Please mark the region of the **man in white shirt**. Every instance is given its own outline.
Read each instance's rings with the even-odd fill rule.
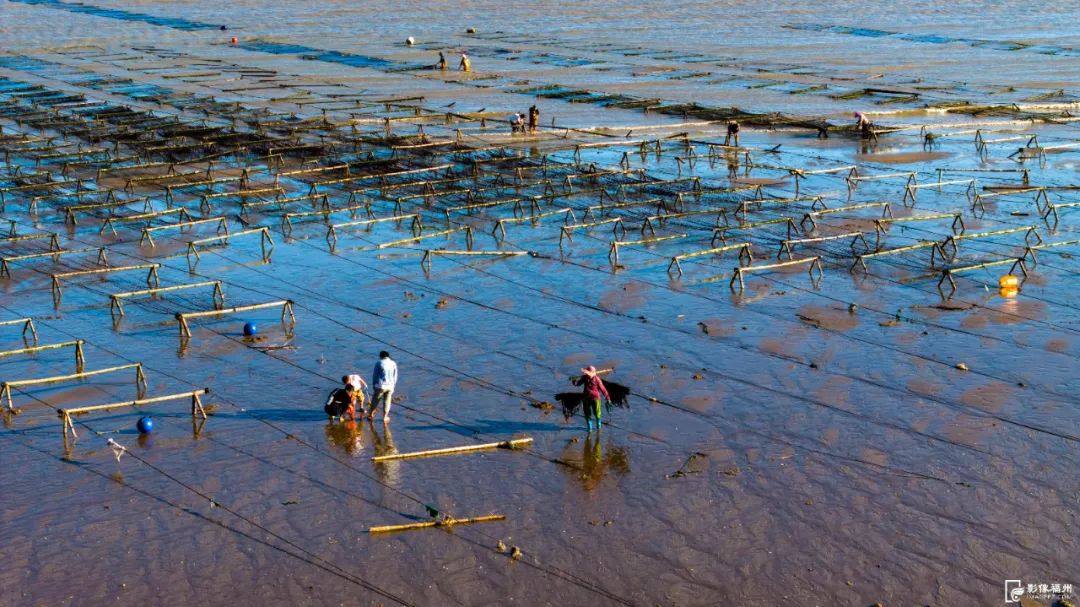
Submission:
[[[372,419],[381,400],[383,404],[383,422],[389,421],[389,414],[393,394],[398,377],[397,365],[390,357],[389,352],[381,351],[373,372],[371,385],[373,392],[372,400],[367,418]]]

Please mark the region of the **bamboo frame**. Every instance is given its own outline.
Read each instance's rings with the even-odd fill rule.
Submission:
[[[906,252],[929,247],[936,249],[940,249],[940,243],[933,241],[923,241],[917,244],[900,247],[892,249],[861,254],[856,256],[854,262],[848,271],[853,272],[857,265],[863,268],[863,272],[868,274],[868,269],[865,263],[865,259],[881,256]]]
[[[953,250],[953,255],[958,254],[958,241],[962,239],[970,239],[1021,232],[1025,232],[1025,246],[1030,246],[1030,239],[1033,234],[1037,240],[1037,244],[1041,244],[1043,240],[1035,225],[1027,226],[990,231],[975,233],[966,233],[958,235],[952,235],[942,242],[942,247],[951,246]]]
[[[673,266],[677,268],[679,277],[683,275],[683,269],[681,264],[681,260],[693,258],[738,249],[740,264],[745,260],[748,265],[753,263],[752,247],[750,242],[722,246],[684,254],[673,256],[671,261],[667,269],[669,275]]]
[[[370,527],[368,532],[372,534],[381,533],[386,533],[409,530],[438,527],[445,527],[449,528],[455,525],[462,524],[467,524],[505,520],[506,515],[489,515],[460,519],[455,519],[448,517],[441,520],[428,521],[401,525],[393,525]]]
[[[52,280],[52,292],[54,305],[58,306],[62,298],[63,293],[60,284],[60,278],[67,278],[91,275],[145,269],[149,270],[146,280],[148,287],[156,287],[160,286],[158,275],[158,270],[162,264],[154,263],[149,264],[139,264],[127,266],[114,266],[97,269],[75,271],[51,274]]]
[[[905,203],[910,199],[913,205],[916,200],[916,190],[928,187],[940,187],[946,185],[968,184],[964,194],[970,199],[976,193],[977,179],[962,179],[960,180],[952,180],[934,183],[920,184],[910,183],[906,185],[902,203]]]
[[[783,217],[775,219],[767,220],[748,224],[742,223],[735,225],[724,226],[713,229],[713,235],[711,239],[710,245],[714,246],[718,238],[722,243],[727,244],[726,232],[736,230],[748,230],[766,226],[784,224],[787,230],[786,237],[790,239],[793,233],[799,233],[799,229],[791,217]]]
[[[202,258],[197,249],[199,245],[217,242],[222,246],[228,246],[231,238],[260,233],[261,260],[268,262],[274,248],[274,243],[268,227],[259,227],[237,232],[227,233],[216,236],[190,241],[187,244],[186,256],[189,268],[194,268]],[[192,263],[192,255],[195,259],[195,263]]]
[[[202,404],[201,396],[210,394],[210,388],[202,388],[202,389],[186,392],[147,398],[141,398],[130,401],[126,401],[97,405],[59,409],[57,412],[62,421],[62,428],[66,440],[69,430],[73,438],[78,438],[71,416],[82,415],[94,412],[109,411],[119,408],[140,406],[190,398],[191,402],[191,411],[193,418],[198,414],[204,420],[209,418]]]
[[[497,220],[491,234],[495,237],[497,243],[501,243],[506,238],[505,223],[522,223],[526,221],[531,221],[534,225],[540,219],[561,214],[564,214],[564,225],[568,224],[572,217],[576,223],[576,217],[571,207],[566,207],[546,212],[523,217],[503,218]]]
[[[426,234],[414,236],[415,237],[377,244],[375,248],[380,249],[398,246],[426,239],[453,234],[462,231],[466,231],[466,238],[467,250],[471,251],[473,246],[473,235],[471,226],[464,226]]]
[[[62,208],[65,215],[65,222],[74,225],[78,225],[77,218],[75,213],[99,210],[104,209],[112,209],[124,207],[139,202],[143,202],[143,213],[151,212],[153,208],[149,197],[144,197],[121,200],[116,200],[111,189],[108,196],[113,200],[101,203],[70,205]]]
[[[890,202],[877,202],[871,203],[859,204],[811,211],[805,214],[799,224],[800,228],[805,231],[805,222],[809,220],[811,224],[812,230],[817,228],[816,219],[823,215],[877,207],[883,207],[882,218],[890,217],[894,217]]]
[[[9,243],[45,239],[49,239],[49,249],[52,251],[57,251],[61,249],[59,242],[59,235],[53,232],[49,232],[24,235],[14,235],[15,223],[16,222],[12,221],[9,235],[0,237],[0,241],[5,241]]]
[[[175,314],[180,330],[181,340],[192,338],[192,333],[190,328],[189,319],[258,310],[282,306],[282,312],[281,322],[285,325],[286,317],[290,320],[287,328],[295,325],[296,320],[291,299],[259,304],[255,304],[203,311],[180,313]]]
[[[200,212],[209,213],[213,209],[209,200],[226,197],[240,197],[241,201],[247,197],[268,194],[273,194],[277,197],[285,195],[286,191],[281,186],[271,186],[273,187],[239,190],[234,192],[226,192],[205,194],[200,197]]]
[[[0,326],[7,326],[19,324],[23,324],[22,335],[25,341],[27,331],[30,331],[33,338],[33,343],[37,345],[38,339],[35,325],[32,318],[26,318],[9,320],[5,321],[0,321]]]
[[[285,205],[297,202],[309,201],[312,202],[314,207],[318,208],[321,201],[321,210],[330,210],[329,197],[325,194],[317,194],[313,195],[301,195],[289,197],[280,197],[270,200],[265,200],[249,202],[245,201],[240,201],[240,216],[248,216],[250,208],[276,205],[279,210],[283,210]]]
[[[534,442],[532,438],[525,438],[508,440],[490,443],[427,450],[421,451],[401,453],[372,457],[372,462],[381,462],[395,460],[465,453],[501,448],[506,449],[519,449]]]
[[[341,228],[363,226],[370,226],[379,223],[391,221],[398,222],[411,218],[410,230],[415,237],[422,234],[423,226],[421,218],[419,214],[411,214],[407,215],[397,215],[389,217],[359,220],[329,225],[325,239],[332,253],[338,241],[337,230]]]
[[[560,226],[560,230],[559,247],[561,252],[563,247],[564,239],[572,241],[571,231],[578,229],[591,229],[602,225],[613,224],[612,233],[614,237],[619,238],[625,237],[626,231],[622,217],[615,217],[597,221],[590,223],[578,223]]]
[[[739,286],[739,293],[745,289],[744,278],[744,273],[777,269],[810,263],[808,271],[812,282],[816,283],[823,278],[823,270],[819,255],[812,257],[758,266],[742,266],[734,268],[734,273],[729,283],[729,287],[734,290],[735,281],[738,280]],[[813,271],[816,267],[818,271],[818,279],[814,279]]]
[[[645,236],[647,230],[650,235],[655,235],[655,230],[653,224],[654,220],[662,226],[667,220],[680,218],[709,215],[716,214],[715,227],[721,227],[720,221],[723,217],[724,225],[728,224],[727,210],[723,208],[715,209],[702,209],[691,211],[652,215],[645,218],[640,229],[642,236]]]
[[[156,295],[160,293],[212,286],[214,287],[212,296],[215,309],[220,309],[224,307],[224,298],[222,288],[222,281],[217,280],[154,288],[120,293],[110,294],[110,315],[123,317],[125,313],[121,300],[125,298],[147,295]]]
[[[1026,260],[1029,254],[1034,264],[1038,264],[1038,260],[1035,251],[1044,249],[1077,244],[1080,244],[1080,239],[1075,239],[1073,240],[1069,240],[1050,243],[1042,243],[1038,245],[1026,247],[1023,257]]]
[[[614,267],[620,266],[620,247],[625,246],[631,246],[643,244],[651,244],[685,238],[689,236],[689,234],[680,234],[658,237],[653,237],[630,241],[623,241],[613,240],[610,245],[608,255],[609,263]]]
[[[847,238],[851,238],[850,247],[854,253],[856,242],[861,241],[866,252],[870,252],[870,247],[866,241],[862,232],[849,232],[830,236],[796,239],[787,239],[783,240],[777,254],[777,260],[786,252],[788,260],[792,260],[792,245],[817,243],[842,239]]]
[[[1024,257],[1017,258],[1008,258],[953,268],[947,268],[942,270],[942,275],[937,284],[939,291],[946,299],[950,298],[959,289],[953,276],[958,273],[1002,265],[1008,264],[1012,264],[1007,275],[1013,275],[1018,266],[1020,268],[1026,281],[1028,274]],[[947,297],[941,287],[945,280],[947,279],[952,289]]]
[[[74,349],[75,359],[75,366],[76,372],[82,372],[85,364],[84,353],[83,348],[84,340],[73,340],[75,341],[61,342],[53,344],[37,345],[30,347],[12,350],[0,351],[0,357],[28,354],[34,354],[49,350],[71,347]]]
[[[154,232],[172,229],[179,229],[182,233],[185,228],[190,228],[197,225],[201,225],[215,222],[219,224],[215,231],[220,235],[223,230],[225,235],[229,234],[228,222],[227,217],[223,216],[215,217],[188,221],[165,225],[152,227],[148,226],[144,227],[139,241],[140,247],[148,240],[151,247],[157,247],[150,233]]]
[[[11,388],[20,388],[26,386],[41,385],[79,380],[100,375],[117,372],[134,368],[136,372],[136,380],[137,394],[140,398],[147,388],[147,384],[142,363],[132,363],[113,367],[88,371],[83,371],[66,375],[27,379],[0,383],[0,398],[4,398],[8,410],[18,414],[18,410],[14,407],[11,392]]]
[[[87,247],[89,248],[61,250],[30,254],[2,257],[0,257],[0,277],[5,277],[10,278],[11,274],[9,264],[15,261],[52,257],[54,263],[58,262],[59,256],[92,252],[98,252],[98,265],[108,265],[107,250],[105,247]]]
[[[431,257],[436,256],[504,256],[502,257],[529,255],[529,251],[467,251],[436,249],[429,249],[424,251],[421,263],[422,268],[430,271],[431,265]]]
[[[190,222],[191,218],[186,208],[182,207],[178,207],[157,211],[125,216],[111,216],[104,219],[98,234],[103,234],[106,228],[110,228],[114,236],[118,233],[115,227],[115,223],[119,222],[140,221],[145,220],[148,227],[153,219],[164,217],[169,215],[176,214]]]

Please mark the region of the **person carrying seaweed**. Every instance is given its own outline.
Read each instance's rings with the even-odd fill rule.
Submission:
[[[540,112],[536,106],[532,105],[528,111],[528,128],[529,132],[534,132],[537,130]]]
[[[459,69],[464,72],[471,72],[471,61],[466,52],[462,51],[459,65]]]
[[[444,71],[448,70],[448,66],[446,58],[443,52],[439,50],[439,59],[436,65],[436,69]]]
[[[877,136],[874,130],[874,125],[865,115],[860,112],[855,112],[854,116],[857,120],[856,126],[859,130],[862,139],[872,139],[876,140]]]
[[[595,419],[595,428],[599,431],[602,425],[601,397],[610,404],[611,398],[607,388],[600,378],[595,366],[591,365],[581,370],[583,375],[571,381],[575,384],[583,387],[583,407],[588,431],[592,432]]]
[[[727,123],[726,131],[726,135],[724,143],[725,146],[729,146],[733,142],[735,147],[739,147],[739,140],[740,124],[736,121],[732,120]]]

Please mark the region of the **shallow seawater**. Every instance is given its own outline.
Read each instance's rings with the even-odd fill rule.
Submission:
[[[54,410],[137,398],[133,369],[82,381],[13,389],[18,415],[5,414],[0,432],[0,603],[15,605],[149,604],[386,605],[744,605],[997,604],[1005,580],[1076,584],[1079,324],[1074,244],[1029,251],[1028,246],[1076,240],[1077,130],[1074,121],[1041,122],[1008,115],[947,113],[934,105],[1022,106],[1062,118],[1080,94],[1075,5],[1064,3],[850,5],[603,3],[224,3],[156,2],[11,2],[3,6],[6,55],[0,65],[0,103],[39,86],[213,125],[227,123],[228,103],[268,109],[283,120],[352,119],[363,134],[381,136],[386,116],[399,136],[419,134],[409,106],[383,108],[383,101],[411,97],[432,112],[489,112],[489,123],[423,124],[427,136],[522,151],[522,185],[497,180],[498,164],[438,189],[483,188],[486,202],[541,194],[548,173],[527,162],[548,158],[558,194],[537,221],[516,221],[509,205],[466,211],[464,195],[370,186],[359,196],[382,218],[399,202],[441,238],[378,248],[411,235],[409,220],[340,228],[332,251],[322,216],[299,217],[286,235],[280,210],[269,204],[241,214],[240,200],[191,186],[171,195],[196,218],[224,216],[232,231],[268,225],[274,242],[271,262],[262,262],[259,236],[246,236],[187,260],[187,240],[214,237],[216,224],[154,234],[155,246],[140,242],[142,222],[101,229],[105,211],[88,212],[71,225],[59,207],[79,203],[73,192],[32,202],[33,193],[6,190],[3,215],[23,234],[56,232],[61,247],[93,252],[11,262],[11,277],[0,278],[0,320],[33,317],[40,345],[84,339],[87,370],[143,362],[149,397],[208,387],[209,420],[193,420],[184,400],[78,416],[79,439],[65,441]],[[120,320],[110,315],[110,294],[148,288],[146,270],[64,278],[60,305],[54,305],[51,274],[94,268],[97,247],[107,247],[111,265],[155,263],[161,285],[221,280],[227,307],[291,300],[298,322],[284,327],[280,307],[192,321],[192,339],[181,341],[175,315],[213,307],[210,287],[130,299]],[[721,151],[725,124],[661,108],[690,103],[848,124],[855,110],[896,131],[871,142],[789,126],[741,128],[750,158]],[[390,350],[402,370],[391,422],[328,423],[321,404],[345,372],[367,376],[382,349]],[[600,433],[586,433],[581,416],[565,420],[554,398],[586,364],[615,369],[609,379],[632,388],[629,409],[614,408]],[[160,166],[119,174],[68,167],[97,189],[125,189],[164,210],[166,189],[151,180]],[[73,373],[72,349],[0,357],[3,382]],[[331,164],[290,158],[280,168],[254,158],[250,187],[308,196],[312,176],[277,175]],[[822,275],[800,264],[733,277],[739,250],[686,258],[676,273],[671,258],[720,246],[716,229],[728,244],[749,243],[755,266],[818,256]],[[528,449],[375,463],[372,456],[531,437]],[[14,171],[63,170],[62,159],[27,155],[27,144],[6,138],[2,189],[17,183]],[[459,518],[502,513],[504,521],[373,535],[368,527],[430,520],[430,509]],[[535,103],[541,111],[541,136],[510,136],[502,119]],[[415,69],[463,49],[473,55],[473,74]],[[472,227],[474,250],[530,253],[503,257],[423,256],[425,249],[465,250],[464,226]],[[1023,255],[1029,273],[1016,297],[999,293],[997,280]],[[465,161],[399,150],[407,171]],[[0,241],[4,257],[48,251],[47,241]],[[0,326],[0,351],[33,345],[15,324]],[[59,137],[0,112],[1,132]],[[358,203],[342,185],[320,186],[335,209]],[[939,250],[954,268],[1009,261],[956,274],[955,294],[942,274]],[[1033,137],[1051,151],[1039,160],[1012,155]],[[209,167],[214,176],[239,178],[239,167],[227,157]],[[621,217],[622,221],[561,234],[560,225]],[[856,255],[930,242],[943,244],[875,258]],[[205,95],[221,103],[212,114],[182,108]],[[642,186],[621,172],[638,170],[669,185]],[[570,171],[574,163],[612,172],[600,180]],[[1058,215],[1048,212],[1029,186],[1045,187]],[[339,146],[330,157],[362,163],[360,152]],[[148,412],[156,432],[139,436],[134,422]],[[660,154],[635,142],[669,136]],[[520,560],[498,551],[500,543],[523,551]],[[249,320],[260,329],[253,340],[240,331]],[[107,438],[129,449],[116,459]],[[364,219],[342,211],[331,222]]]

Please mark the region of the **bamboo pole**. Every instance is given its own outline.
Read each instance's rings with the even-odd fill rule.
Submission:
[[[22,336],[23,334],[24,339],[28,330],[32,333],[33,341],[36,345],[38,339],[36,329],[32,318],[23,318],[19,319],[16,319],[4,321],[0,321],[0,326],[7,326],[19,324],[23,325]]]
[[[115,315],[124,316],[125,314],[121,300],[126,298],[144,295],[155,295],[159,293],[213,286],[213,301],[216,309],[224,308],[224,298],[220,279],[219,280],[201,282],[146,289],[127,292],[115,293],[110,295],[110,312]]]
[[[444,236],[463,231],[466,231],[466,237],[467,249],[471,251],[473,239],[471,226],[462,226],[464,227],[453,228],[437,232],[416,236],[409,238],[383,243],[377,244],[375,248],[379,249],[397,246],[435,237]]]
[[[750,242],[722,246],[673,256],[667,270],[670,275],[672,266],[676,267],[680,276],[684,273],[681,264],[681,260],[689,259],[707,255],[721,253],[730,250],[738,249],[740,263],[744,258],[747,264],[753,263],[752,247]]]
[[[611,242],[608,255],[609,263],[614,267],[620,266],[620,259],[619,252],[621,246],[632,246],[646,244],[651,244],[684,238],[688,237],[688,234],[680,234],[658,237],[653,237],[630,241],[621,241],[615,240]]]
[[[866,241],[862,232],[849,232],[840,234],[828,236],[810,238],[794,239],[787,239],[783,240],[777,254],[778,260],[786,251],[788,260],[792,260],[792,245],[801,244],[813,244],[847,238],[852,238],[850,246],[853,251],[856,242],[861,241],[867,253],[870,249]]]
[[[488,515],[461,519],[445,518],[447,519],[399,525],[378,526],[369,528],[369,533],[385,533],[426,528],[439,527],[451,527],[455,525],[506,520],[506,515]]]
[[[107,209],[111,209],[123,207],[139,202],[143,202],[143,212],[151,212],[152,206],[149,197],[142,197],[123,200],[114,200],[109,202],[88,204],[73,205],[62,207],[65,217],[65,221],[73,225],[77,225],[76,213]],[[112,190],[109,195],[112,196]]]
[[[564,214],[564,224],[567,224],[572,217],[576,221],[572,208],[567,207],[524,217],[502,218],[496,221],[495,226],[492,231],[492,235],[495,237],[497,242],[501,242],[506,238],[505,223],[522,223],[526,221],[535,222],[540,219],[561,214]]]
[[[178,228],[181,232],[186,228],[209,223],[218,223],[216,230],[219,234],[223,231],[227,236],[229,232],[227,218],[228,217],[222,216],[200,219],[153,227],[147,226],[143,228],[139,243],[141,245],[148,240],[151,247],[157,247],[150,233]]]
[[[84,340],[75,340],[73,341],[63,342],[30,347],[14,350],[0,351],[0,357],[28,354],[34,354],[45,351],[50,350],[70,347],[74,348],[75,355],[76,371],[81,372],[85,363],[83,350]]]
[[[615,217],[588,223],[578,223],[560,226],[560,231],[559,248],[562,250],[564,239],[572,241],[571,232],[578,229],[591,229],[602,225],[613,224],[612,233],[616,238],[620,238],[625,237],[626,230],[621,217]]]
[[[823,277],[823,271],[819,256],[806,258],[757,266],[744,266],[736,267],[733,275],[729,283],[729,287],[734,289],[734,282],[738,279],[740,292],[744,290],[744,273],[777,269],[799,265],[810,264],[808,272],[813,282],[813,271],[816,267],[818,271],[818,281]]]
[[[90,275],[145,269],[149,270],[146,280],[148,287],[155,287],[159,286],[158,270],[162,264],[152,263],[150,264],[139,264],[127,266],[116,266],[97,269],[75,271],[51,274],[52,280],[52,292],[54,305],[58,306],[62,298],[63,293],[60,284],[60,279]]]
[[[1043,243],[1033,246],[1027,246],[1023,258],[1026,259],[1030,253],[1033,263],[1038,263],[1038,260],[1034,250],[1041,250],[1049,248],[1072,245],[1076,244],[1080,244],[1080,239],[1075,239],[1073,240],[1069,240],[1050,243]]]
[[[889,217],[893,217],[890,202],[876,202],[872,203],[859,204],[818,210],[813,210],[805,214],[799,224],[800,228],[805,229],[805,222],[809,220],[814,230],[817,226],[816,219],[823,215],[877,207],[883,207],[882,218]]]
[[[4,397],[8,411],[16,411],[13,405],[11,388],[19,388],[27,386],[40,385],[78,380],[105,374],[112,373],[134,368],[136,372],[136,384],[140,398],[147,385],[144,371],[141,363],[132,363],[113,367],[88,371],[82,371],[72,374],[12,381],[0,383],[0,397]]]
[[[186,209],[182,207],[177,207],[153,212],[122,216],[110,216],[103,220],[99,233],[100,234],[104,233],[105,229],[109,227],[114,235],[118,233],[114,225],[119,222],[140,221],[146,220],[148,226],[151,220],[174,214],[186,218],[190,221],[190,215]]]
[[[421,218],[419,214],[411,214],[407,215],[397,215],[389,217],[366,219],[335,224],[331,224],[328,228],[326,240],[332,252],[335,248],[338,241],[337,230],[343,228],[361,226],[367,226],[390,221],[399,222],[405,219],[412,219],[410,229],[415,236],[419,236],[422,232],[423,226]]]
[[[190,398],[192,403],[192,416],[200,415],[204,420],[208,418],[200,397],[210,393],[209,387],[197,390],[180,393],[105,404],[62,409],[57,410],[58,415],[62,420],[65,437],[69,430],[74,438],[78,437],[71,419],[72,416],[96,412],[108,411],[120,408],[146,405]]]
[[[871,252],[857,255],[849,271],[854,271],[856,266],[861,266],[864,272],[869,272],[865,264],[866,259],[887,255],[896,254],[931,247],[937,248],[941,244],[935,241],[923,241],[919,243],[887,250]]]
[[[438,249],[430,249],[425,251],[420,264],[426,269],[431,269],[431,256],[520,256],[530,254],[526,251],[466,251]]]
[[[372,461],[377,462],[414,458],[464,453],[500,448],[509,449],[517,449],[533,443],[533,438],[522,438],[490,443],[436,449],[379,456],[372,457]]]
[[[786,227],[787,238],[791,238],[792,233],[797,233],[800,231],[791,217],[783,217],[775,219],[768,220],[752,223],[741,223],[737,225],[724,226],[713,229],[713,235],[710,244],[714,246],[717,239],[726,244],[727,240],[726,235],[728,231],[739,230],[748,230],[767,226],[784,224]]]
[[[231,238],[254,234],[260,234],[261,258],[265,261],[269,261],[270,254],[272,253],[274,246],[268,227],[259,227],[237,232],[228,233],[206,238],[188,241],[186,256],[189,267],[193,267],[201,260],[201,256],[198,251],[198,245],[216,242],[222,243],[222,246],[227,246]],[[195,265],[191,260],[193,255],[195,258]],[[266,247],[269,243],[269,249]]]
[[[190,319],[270,308],[282,306],[282,323],[286,323],[284,318],[288,317],[291,325],[295,324],[295,315],[293,309],[293,303],[290,299],[271,302],[204,311],[176,313],[175,317],[179,323],[182,339],[190,338],[192,335],[188,321]]]
[[[9,264],[12,262],[39,258],[52,257],[56,263],[59,256],[91,252],[97,252],[100,264],[104,259],[107,265],[106,247],[92,247],[87,248],[61,250],[12,256],[0,257],[0,277],[11,277]]]

